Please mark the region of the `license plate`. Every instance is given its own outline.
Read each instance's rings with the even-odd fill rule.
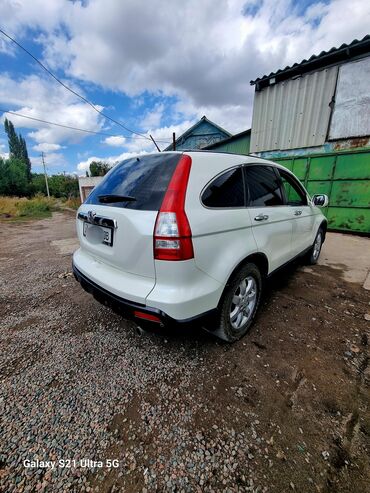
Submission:
[[[85,222],[83,224],[83,235],[89,239],[95,242],[100,242],[106,245],[111,246],[113,245],[113,229],[111,228],[95,225]]]

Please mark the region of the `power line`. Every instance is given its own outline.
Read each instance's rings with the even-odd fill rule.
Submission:
[[[107,119],[120,126],[129,132],[140,136],[148,140],[152,140],[150,138],[141,133],[132,130],[118,121],[107,115],[101,111],[92,103],[87,99],[75,91],[64,83],[55,75],[35,56],[23,46],[13,38],[0,28],[0,33],[1,33],[25,52],[31,57],[53,78],[66,89],[89,105],[98,113]]]
[[[41,119],[25,115],[11,111],[0,108],[0,112],[11,114],[20,117],[51,125],[78,131],[93,134],[111,137],[120,137],[120,135],[101,132],[84,129],[79,128],[71,126],[48,121]],[[144,139],[144,137],[124,136],[125,138],[134,139]],[[159,142],[165,143],[169,143],[169,140],[156,140]]]

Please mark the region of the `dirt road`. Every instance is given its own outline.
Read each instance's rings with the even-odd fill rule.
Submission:
[[[296,265],[270,280],[255,326],[239,344],[227,345],[191,328],[164,333],[139,334],[134,324],[126,322],[83,292],[71,274],[71,253],[75,244],[74,219],[71,214],[55,213],[52,219],[25,223],[0,223],[0,491],[13,492],[51,491],[200,492],[365,492],[370,485],[369,323],[364,316],[370,313],[369,292],[362,288],[362,281],[348,283],[348,267],[319,265],[309,269]],[[369,240],[361,239],[360,251],[368,248]],[[335,251],[337,239],[332,235],[328,242]],[[329,251],[322,254],[325,263],[332,261]]]

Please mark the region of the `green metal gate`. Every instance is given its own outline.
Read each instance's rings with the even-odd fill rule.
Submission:
[[[279,158],[272,159],[291,170],[304,184],[311,195],[323,193],[329,195],[329,205],[324,212],[328,219],[328,225],[330,229],[366,233],[370,233],[370,150],[363,151],[330,153],[313,155],[305,157],[300,156]]]

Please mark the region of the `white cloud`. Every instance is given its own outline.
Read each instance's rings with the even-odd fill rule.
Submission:
[[[120,154],[108,156],[109,157],[90,156],[78,163],[76,167],[77,171],[76,172],[80,174],[89,169],[90,163],[93,161],[103,161],[107,162],[112,166],[125,159],[142,154],[145,154],[151,152],[157,152],[154,144],[150,141],[142,139],[133,139],[125,143],[126,151]],[[195,120],[186,120],[181,123],[170,127],[165,126],[155,129],[152,133],[154,139],[158,141],[159,146],[162,150],[168,146],[172,141],[168,140],[168,142],[160,142],[163,140],[167,140],[169,135],[175,132],[177,137],[179,136],[195,123]]]
[[[8,159],[9,158],[9,154],[6,150],[6,146],[4,144],[0,143],[0,158],[4,159]]]
[[[53,168],[66,168],[68,164],[65,158],[62,154],[55,152],[50,152],[44,158],[47,171]],[[39,167],[43,166],[42,160],[40,154],[35,156],[30,156],[32,168]]]
[[[112,166],[125,159],[142,154],[145,154],[151,152],[156,152],[156,148],[152,142],[148,140],[140,139],[127,140],[125,144],[126,151],[117,155],[106,156],[104,157],[95,155],[87,157],[78,163],[76,167],[78,173],[88,170],[91,162],[94,161],[102,161],[107,162]],[[195,120],[185,120],[179,124],[172,126],[165,126],[155,129],[152,133],[154,139],[158,141],[159,146],[162,150],[169,145],[172,141],[168,140],[168,136],[174,131],[177,137],[187,130],[191,126],[195,123]],[[161,142],[162,140],[166,140],[166,142]]]
[[[6,143],[6,141],[0,138],[0,158],[4,159],[8,159],[9,157],[9,153],[7,152],[8,148],[8,146]]]
[[[253,94],[249,81],[320,52],[364,36],[368,31],[370,20],[370,3],[363,0],[343,0],[319,1],[306,7],[307,1],[302,3],[291,0],[219,0],[216,9],[214,0],[188,0],[179,6],[178,2],[131,0],[92,0],[88,2],[74,2],[38,0],[2,0],[0,14],[4,28],[22,38],[29,27],[43,31],[37,38],[43,50],[44,59],[54,69],[64,70],[69,76],[85,82],[133,96],[132,107],[142,108],[143,95],[172,96],[180,102],[173,107],[158,105],[142,116],[139,122],[145,130],[151,129],[155,136],[171,137],[173,126],[164,127],[162,121],[192,122],[204,114],[231,132],[247,129],[251,122]],[[62,122],[70,122],[93,129],[100,128],[101,122],[91,108],[77,104],[63,94],[60,104],[56,104],[60,90],[50,91],[54,100],[49,104],[47,90],[35,99],[34,91],[25,91],[30,96],[22,99],[22,110],[34,114],[50,115],[51,108],[58,108],[51,114]],[[72,139],[77,138],[76,133],[35,125],[33,136],[38,143],[61,143],[65,138]],[[125,143],[129,152],[149,148],[151,144],[135,141]],[[9,88],[9,102],[20,99],[16,95],[26,89],[19,83],[16,90]],[[167,134],[163,136],[162,129],[166,129]]]
[[[134,96],[147,92],[175,95],[195,108],[206,108],[195,114],[224,115],[222,122],[226,128],[247,128],[251,120],[253,92],[249,85],[250,80],[330,48],[363,36],[367,33],[370,19],[370,4],[360,0],[333,0],[329,4],[321,2],[312,5],[305,11],[300,5],[288,0],[266,0],[254,11],[254,15],[241,15],[247,4],[257,4],[243,0],[220,0],[216,8],[213,0],[190,0],[179,7],[177,3],[154,0],[148,3],[135,0],[120,2],[113,0],[95,1],[86,4],[77,2],[60,14],[68,32],[68,37],[60,30],[49,30],[45,36],[45,58],[55,64],[56,59],[74,77]],[[156,128],[161,124],[162,108],[155,108],[142,118],[143,129]],[[49,24],[54,18],[54,8],[48,14]],[[136,20],[140,18],[140,29]]]
[[[15,51],[16,51],[14,46],[9,43],[6,39],[2,38],[0,38],[0,54],[3,53],[8,55],[9,56],[15,56]]]
[[[51,121],[65,125],[99,132],[103,126],[103,118],[88,105],[78,100],[74,96],[52,80],[35,75],[31,75],[15,80],[6,73],[1,73],[0,78],[0,102],[3,107],[20,114],[41,120]],[[18,131],[24,134],[24,129],[28,130],[27,137],[32,139],[37,143],[32,147],[35,151],[48,153],[58,151],[64,148],[63,143],[77,143],[86,137],[86,133],[66,128],[51,125],[37,121],[23,118],[10,113],[4,113],[2,120],[6,117],[13,122]],[[53,155],[57,162],[66,165],[61,153]],[[98,110],[104,108],[97,105]]]
[[[250,122],[252,111],[252,97],[243,105],[225,105],[221,106],[213,105],[201,105],[197,106],[189,101],[183,100],[175,104],[173,108],[174,113],[177,113],[189,119],[191,118],[194,123],[204,115],[209,119],[231,133],[237,133],[247,128],[247,122]],[[248,94],[253,92],[252,88],[248,88]]]
[[[141,126],[142,128],[151,130],[151,129],[159,127],[162,119],[165,108],[165,104],[158,104],[156,105],[155,105],[154,109],[147,112],[141,122]]]
[[[196,119],[185,119],[180,123],[175,125],[159,127],[149,132],[145,135],[149,138],[149,133],[150,133],[157,143],[161,150],[167,147],[172,141],[172,132],[175,132],[176,138],[186,131],[187,129],[195,123]],[[126,142],[125,147],[127,151],[133,154],[136,154],[144,152],[156,152],[156,148],[151,140],[137,139],[135,138]]]
[[[59,150],[63,148],[64,147],[58,144],[46,143],[47,142],[43,143],[33,146],[33,150],[46,153]]]
[[[61,0],[55,0],[51,1],[45,0],[32,0],[32,2],[25,0],[2,0],[0,4],[0,16],[4,30],[8,30],[13,34],[19,34],[21,27],[27,25],[41,29],[52,30],[60,26],[61,19],[73,11],[72,3]]]
[[[83,161],[79,162],[77,165],[77,172],[85,171],[88,170],[90,165],[92,161],[102,161],[106,162],[111,166],[113,166],[119,162],[123,160],[128,158],[133,157],[139,154],[145,154],[147,151],[142,151],[140,152],[125,152],[118,155],[107,157],[102,157],[92,156]]]
[[[125,144],[126,140],[126,138],[120,135],[116,135],[118,136],[111,136],[104,139],[104,143],[110,146],[117,147],[121,147]]]

